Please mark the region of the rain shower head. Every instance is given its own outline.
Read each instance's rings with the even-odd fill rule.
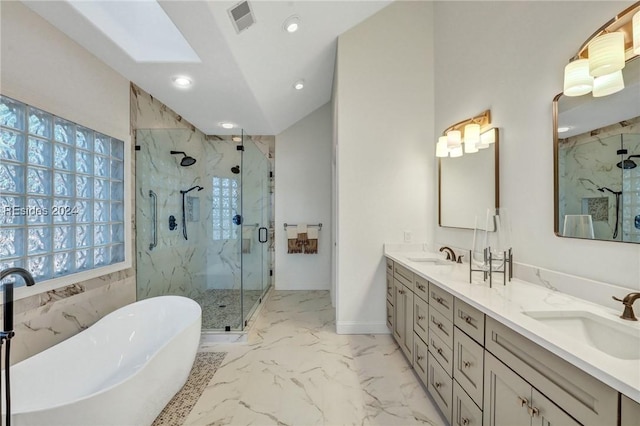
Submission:
[[[231,167],[231,172],[235,174],[239,174],[240,172],[240,166],[238,165]]]
[[[196,161],[196,159],[187,155],[185,152],[181,151],[172,151],[174,150],[170,151],[170,154],[174,155],[178,154],[182,154],[184,156],[181,161],[180,165],[184,167],[193,165]]]
[[[201,186],[197,185],[192,187],[187,190],[181,190],[180,192],[181,194],[185,194],[190,192],[196,189],[199,191],[203,190],[204,188]]]
[[[617,162],[617,167],[626,170],[635,168],[638,165],[630,158],[640,158],[640,155],[630,155],[624,160],[618,163]]]

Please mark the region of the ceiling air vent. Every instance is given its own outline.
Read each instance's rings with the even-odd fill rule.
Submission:
[[[231,8],[228,11],[235,29],[236,29],[237,33],[240,33],[248,28],[255,23],[254,17],[248,1],[244,1],[237,4]]]

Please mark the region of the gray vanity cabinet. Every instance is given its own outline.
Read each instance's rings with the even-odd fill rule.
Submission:
[[[394,285],[395,291],[393,311],[393,323],[394,337],[409,361],[413,362],[413,299],[413,292],[398,280],[394,278]]]
[[[580,426],[580,424],[541,394],[527,382],[488,352],[485,359],[485,383],[484,426]]]
[[[621,426],[638,426],[640,423],[640,404],[632,400],[624,395],[621,395]]]

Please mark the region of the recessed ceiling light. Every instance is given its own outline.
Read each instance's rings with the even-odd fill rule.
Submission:
[[[243,139],[239,136],[233,136],[232,139],[233,142],[241,142],[242,140]]]
[[[570,130],[570,127],[566,126],[562,127],[558,127],[557,131],[559,132],[557,133],[562,133],[566,132]]]
[[[192,85],[192,80],[189,78],[185,76],[176,76],[172,79],[175,85],[181,88],[186,88]]]
[[[299,80],[294,84],[294,88],[297,90],[302,90],[304,87],[304,80]]]
[[[218,124],[225,129],[231,129],[235,127],[235,124],[230,122],[222,122]]]
[[[297,31],[299,29],[300,23],[300,19],[297,15],[293,15],[286,19],[283,25],[284,30],[289,33],[293,33]]]

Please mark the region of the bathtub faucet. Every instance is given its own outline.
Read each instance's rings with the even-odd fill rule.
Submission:
[[[3,324],[4,325],[2,337],[4,339],[11,338],[13,334],[13,291],[14,283],[7,283],[2,286],[4,291]],[[17,267],[8,268],[0,272],[0,282],[10,275],[17,275],[23,278],[27,286],[34,286],[35,281],[31,273],[25,269]]]

